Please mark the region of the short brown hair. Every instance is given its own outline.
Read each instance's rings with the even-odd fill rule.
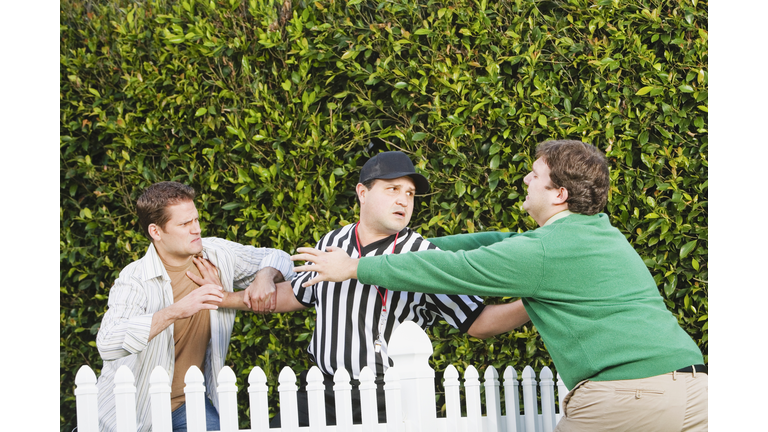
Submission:
[[[182,202],[193,201],[195,197],[195,191],[192,187],[173,181],[165,181],[156,183],[147,188],[137,201],[137,211],[140,225],[145,236],[152,240],[148,230],[149,225],[155,224],[164,230],[170,218],[170,214],[166,211],[168,207]]]
[[[550,178],[555,188],[564,187],[568,192],[568,209],[576,213],[591,215],[599,213],[606,204],[610,182],[609,172],[606,159],[603,153],[593,145],[574,140],[553,140],[540,143],[536,150],[536,159],[542,158],[550,170]]]

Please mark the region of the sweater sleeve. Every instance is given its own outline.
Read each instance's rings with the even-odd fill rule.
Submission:
[[[501,241],[512,236],[516,235],[516,233],[502,232],[481,232],[483,233],[459,234],[432,238],[428,239],[430,243],[435,244],[439,249],[448,251],[471,250],[484,246],[488,246]]]
[[[471,250],[448,251],[436,250],[415,252],[404,254],[360,258],[357,271],[358,280],[366,284],[373,284],[401,291],[447,294],[461,294],[487,296],[533,297],[541,284],[544,264],[544,249],[539,238],[517,235],[498,242]]]

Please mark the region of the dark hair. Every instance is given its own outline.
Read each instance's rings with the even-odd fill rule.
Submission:
[[[371,179],[367,180],[362,183],[366,190],[371,190],[371,189],[373,186],[379,179]],[[356,194],[355,194],[357,201],[360,202],[360,197]]]
[[[564,187],[568,192],[568,209],[576,213],[591,215],[599,213],[606,204],[610,183],[609,172],[606,159],[603,153],[593,145],[573,140],[553,140],[540,143],[536,150],[536,159],[542,158],[549,168],[551,181],[555,188]]]
[[[137,211],[140,225],[145,236],[151,240],[148,229],[149,225],[155,224],[163,230],[171,217],[166,208],[186,201],[193,201],[195,197],[195,190],[191,187],[177,182],[169,181],[165,181],[150,185],[137,200]]]

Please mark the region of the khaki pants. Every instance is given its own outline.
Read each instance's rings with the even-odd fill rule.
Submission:
[[[642,379],[607,381],[581,381],[567,395],[561,408],[565,414],[556,427],[555,432],[641,431],[665,432],[696,431],[708,431],[708,376],[704,373],[690,373],[673,372],[666,374]]]

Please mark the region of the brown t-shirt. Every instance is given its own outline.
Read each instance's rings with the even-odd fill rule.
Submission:
[[[206,350],[211,337],[210,320],[210,310],[202,310],[187,318],[176,320],[174,324],[175,363],[171,386],[171,409],[176,410],[185,402],[184,387],[185,387],[184,378],[189,368],[194,365],[203,371]],[[185,275],[187,270],[200,277],[199,271],[191,259],[186,266],[171,266],[164,262],[166,270],[170,278],[175,302],[177,302],[194,290],[200,287]]]

